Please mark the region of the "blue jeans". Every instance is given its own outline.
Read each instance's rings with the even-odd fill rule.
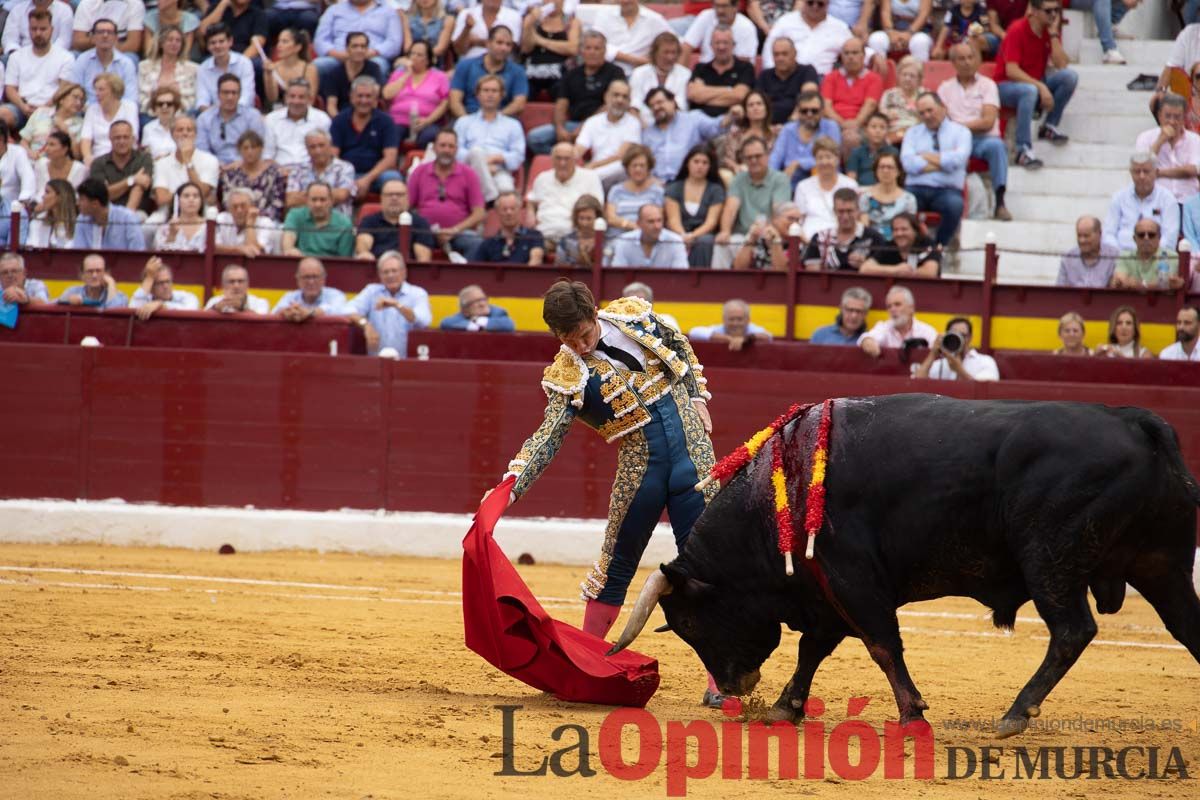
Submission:
[[[1032,84],[1008,80],[998,85],[999,93],[1002,108],[1016,109],[1017,115],[1016,143],[1019,150],[1032,148],[1032,121],[1034,112],[1040,103],[1037,87]],[[1047,75],[1044,82],[1054,97],[1054,109],[1046,115],[1044,123],[1057,126],[1075,90],[1079,77],[1073,70],[1066,68]]]
[[[1113,30],[1114,16],[1113,12],[1114,8],[1112,0],[1073,0],[1071,6],[1072,10],[1092,11],[1103,51],[1115,50],[1117,46]],[[1199,0],[1191,0],[1193,4]]]
[[[536,155],[549,155],[557,141],[556,131],[553,124],[546,124],[536,127],[527,134],[527,145],[530,152]],[[564,126],[568,131],[575,132],[583,123],[568,120]]]
[[[1000,189],[1006,186],[1008,162],[1008,153],[1004,140],[996,136],[987,135],[983,136],[974,136],[971,153],[972,158],[979,158],[987,161],[994,189]]]
[[[959,227],[964,209],[962,190],[957,188],[930,187],[909,185],[905,187],[917,199],[919,210],[936,212],[942,217],[936,233],[936,242],[944,247],[952,240]]]

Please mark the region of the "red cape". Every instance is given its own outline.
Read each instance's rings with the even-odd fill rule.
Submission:
[[[503,514],[515,478],[509,476],[481,505],[463,544],[463,612],[466,645],[501,671],[539,690],[551,693],[561,700],[643,708],[659,686],[657,661],[628,649],[611,657],[605,655],[612,645],[599,638],[548,616],[492,537],[495,524]]]

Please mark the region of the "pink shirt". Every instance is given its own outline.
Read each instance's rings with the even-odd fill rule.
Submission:
[[[1174,144],[1167,142],[1155,153],[1156,167],[1160,169],[1200,165],[1200,135],[1185,130],[1183,136]],[[1178,202],[1184,203],[1200,191],[1197,178],[1174,178],[1158,177],[1155,183],[1173,194]],[[1160,133],[1161,129],[1157,127],[1140,133],[1135,142],[1135,150],[1151,152],[1154,144]]]
[[[409,126],[412,106],[416,104],[418,116],[424,117],[433,112],[449,95],[449,80],[445,73],[436,69],[429,69],[419,86],[414,87],[410,75],[406,76],[405,70],[397,69],[388,80],[389,84],[404,76],[404,82],[398,94],[393,98],[390,108],[390,114],[398,125]]]
[[[891,319],[879,321],[867,332],[860,337],[859,342],[868,337],[876,340],[881,347],[898,349],[902,347],[905,339],[916,338],[924,338],[931,347],[937,337],[937,331],[930,325],[920,321],[914,317],[909,331],[905,335],[899,332]]]
[[[985,76],[977,74],[972,84],[964,87],[956,77],[948,79],[939,86],[937,92],[947,109],[948,115],[952,121],[962,124],[976,121],[982,117],[984,106],[991,105],[997,109],[996,121],[986,135],[1000,136],[999,111],[1000,104],[997,85],[993,80]]]
[[[451,172],[443,182],[434,171],[434,162],[418,165],[409,177],[408,184],[412,208],[432,224],[446,229],[460,223],[476,208],[483,208],[484,201],[478,176],[469,166],[456,162]],[[438,186],[445,186],[441,192]]]

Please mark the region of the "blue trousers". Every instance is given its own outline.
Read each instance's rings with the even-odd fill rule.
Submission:
[[[939,245],[946,246],[953,238],[959,227],[964,210],[962,190],[955,188],[946,188],[909,185],[905,188],[915,196],[920,211],[932,211],[940,214],[941,220],[936,233],[936,240]]]
[[[987,160],[994,190],[1006,187],[1008,163],[1008,151],[1003,139],[995,136],[986,135],[982,136],[976,135],[973,139],[971,157]]]
[[[555,128],[553,124],[545,124],[535,128],[528,133],[527,140],[527,145],[531,153],[538,155],[549,155],[557,141]],[[569,131],[574,131],[581,127],[582,122],[567,121],[564,127]]]
[[[1114,22],[1119,22],[1119,18],[1114,21],[1114,6],[1112,0],[1074,0],[1071,4],[1072,10],[1092,11],[1103,51],[1107,52],[1117,47],[1113,29]],[[1119,3],[1117,5],[1122,9],[1119,16],[1124,17],[1124,6]]]
[[[1032,123],[1034,111],[1039,105],[1038,88],[1031,84],[1012,81],[1006,81],[998,85],[1000,99],[1002,107],[1016,110],[1017,116],[1016,142],[1018,150],[1032,148]],[[1054,97],[1054,109],[1047,114],[1045,120],[1047,124],[1057,126],[1076,88],[1078,80],[1078,74],[1069,68],[1060,70],[1046,76],[1044,82]]]

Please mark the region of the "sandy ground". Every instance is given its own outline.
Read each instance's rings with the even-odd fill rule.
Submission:
[[[405,798],[498,797],[559,798],[594,792],[623,797],[665,797],[668,789],[664,766],[640,782],[621,781],[606,773],[597,756],[600,726],[610,709],[562,704],[498,673],[462,645],[458,562],[295,552],[228,556],[167,549],[3,545],[0,556],[0,796],[26,798]],[[1043,656],[1045,629],[1026,605],[1012,637],[996,633],[972,601],[947,600],[910,607],[904,617],[908,663],[931,709],[937,763],[932,781],[870,779],[852,784],[831,773],[818,780],[721,780],[719,775],[686,783],[688,796],[738,798],[792,795],[1005,797],[1018,795],[1195,797],[1200,767],[1200,666],[1167,635],[1152,609],[1132,596],[1121,615],[1099,618],[1100,636],[1043,706],[1042,722],[1060,729],[1035,731],[998,743],[985,731],[946,727],[1001,715]],[[1179,747],[1192,780],[1013,781],[1012,746],[1155,748]],[[896,713],[886,682],[858,642],[847,642],[821,667],[813,691],[828,703],[827,726],[844,721],[849,697],[872,698],[861,717],[877,727]],[[722,720],[696,705],[703,687],[699,660],[673,634],[646,635],[637,647],[661,660],[662,686],[648,708],[664,726],[671,720]],[[496,705],[517,705],[514,766],[529,771],[545,756],[576,741],[573,732],[554,742],[549,736],[558,725],[577,724],[588,732],[594,777],[499,777],[502,719]],[[574,599],[581,569],[540,564],[520,570],[554,615],[578,624],[583,606]],[[994,745],[1009,748],[993,769],[1006,769],[1005,780],[947,779],[946,748]],[[795,634],[785,633],[784,642],[763,670],[762,697],[771,703],[794,667]],[[1173,721],[1167,730],[1112,729],[1111,719]]]

